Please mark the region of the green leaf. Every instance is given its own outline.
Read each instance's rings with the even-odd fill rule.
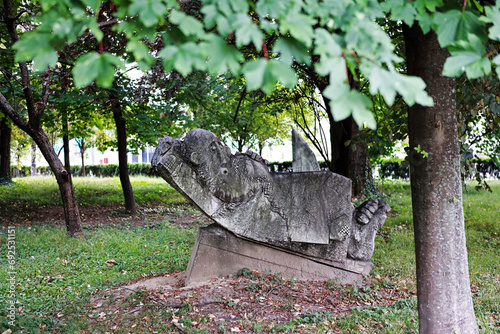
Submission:
[[[279,39],[275,44],[273,48],[273,53],[280,53],[280,59],[285,63],[290,66],[292,65],[294,59],[299,63],[310,65],[310,57],[309,53],[304,45],[296,40],[296,39],[284,37]]]
[[[391,10],[391,19],[396,22],[396,21],[401,20],[406,24],[411,27],[414,21],[417,14],[417,11],[414,6],[413,2],[408,2],[404,0],[398,0],[394,1],[387,2],[390,3],[384,8]]]
[[[234,74],[238,74],[241,66],[240,64],[244,59],[243,55],[233,46],[227,45],[226,41],[219,37],[215,36],[211,36],[207,41],[201,44],[203,51],[208,57],[207,67],[210,74],[215,75],[223,73],[229,69]]]
[[[101,42],[104,36],[103,32],[101,30],[98,25],[97,20],[95,17],[90,17],[88,22],[88,26],[90,30],[95,37],[98,42]]]
[[[443,75],[445,76],[456,77],[460,75],[465,72],[467,77],[470,79],[478,78],[488,74],[491,72],[491,65],[490,60],[476,53],[465,51],[467,52],[458,53],[455,55],[448,58],[445,63],[443,69]]]
[[[143,43],[142,43],[138,40],[130,40],[127,44],[127,51],[133,54],[135,62],[136,61],[142,61],[150,66],[153,62],[153,58],[149,52],[149,48]]]
[[[347,69],[346,62],[344,58],[336,57],[327,58],[325,57],[320,58],[320,62],[315,64],[315,68],[318,74],[325,76],[330,74],[330,83],[334,85],[341,85],[346,84],[347,80]]]
[[[496,66],[495,70],[496,70],[497,75],[500,76],[500,55],[495,56],[492,60],[492,61]]]
[[[178,47],[173,45],[168,46],[164,48],[159,52],[158,56],[163,59],[164,70],[169,71],[174,68],[181,74],[186,76],[196,69],[203,70],[205,67],[205,57],[202,51],[202,48],[193,42],[189,42],[182,44]]]
[[[288,33],[294,38],[303,43],[309,48],[312,44],[313,30],[312,26],[317,22],[310,17],[305,15],[293,12],[289,12],[286,18],[281,21],[280,28],[281,33],[285,34]]]
[[[217,19],[217,29],[222,36],[228,36],[232,31],[231,27],[229,23],[228,19],[222,16],[218,16]]]
[[[80,87],[84,87],[92,83],[98,75],[99,71],[98,67],[96,65],[99,59],[99,53],[94,52],[83,55],[76,62],[72,72],[74,78],[75,86]]]
[[[42,7],[43,12],[47,12],[48,11],[54,6],[57,4],[57,0],[41,0],[40,3]]]
[[[392,105],[397,93],[401,94],[406,103],[410,106],[416,103],[426,106],[432,106],[433,104],[432,98],[426,93],[424,81],[420,78],[403,75],[393,70],[387,70],[379,67],[369,62],[363,62],[359,68],[368,79],[370,84],[370,93],[375,94],[380,93],[384,98],[388,105]]]
[[[204,15],[204,20],[205,26],[209,29],[213,28],[215,26],[217,17],[219,15],[216,6],[213,4],[209,4],[211,5],[206,5],[201,8],[201,11]]]
[[[84,3],[86,7],[90,7],[96,14],[98,12],[102,1],[100,0],[83,0],[82,2]]]
[[[101,55],[95,52],[92,52],[80,57],[77,61],[73,70],[73,74],[76,87],[85,87],[95,80],[97,85],[107,88],[111,87],[115,77],[115,67],[123,68],[123,63],[119,58],[109,53],[105,53]]]
[[[468,36],[471,34],[475,35],[484,42],[487,40],[486,30],[484,22],[481,21],[479,17],[472,12],[468,11],[463,12],[457,9],[453,9],[443,13],[437,12],[434,16],[433,24],[438,34],[438,40],[441,46],[445,47],[454,43],[460,40],[468,40]]]
[[[326,30],[322,28],[317,28],[314,33],[315,41],[315,53],[323,57],[340,57],[342,53],[342,50],[340,46],[337,42],[333,37],[331,33]]]
[[[363,124],[366,124],[367,127],[373,130],[376,130],[377,126],[377,124],[374,116],[372,112],[369,110],[360,106],[360,107],[353,108],[353,118],[358,125],[358,126],[362,127]]]
[[[230,3],[232,8],[235,13],[245,13],[245,15],[248,11],[249,6],[247,0],[231,0]]]
[[[233,17],[234,22],[231,26],[236,30],[235,37],[236,35],[236,43],[237,47],[241,47],[250,44],[250,41],[259,52],[262,48],[263,35],[257,25],[253,23],[251,19],[245,14],[239,14]]]
[[[256,5],[256,13],[263,18],[269,15],[272,18],[279,18],[282,14],[286,12],[286,8],[289,0],[259,0]]]
[[[193,17],[187,15],[177,10],[173,10],[169,17],[171,22],[178,25],[180,30],[186,35],[191,35],[200,36],[204,35],[203,24],[199,21]]]
[[[361,126],[366,123],[367,126],[372,129],[376,129],[376,122],[374,116],[369,110],[371,106],[371,102],[369,98],[357,91],[350,89],[348,85],[339,86],[335,86],[330,85],[323,91],[323,95],[330,99],[330,105],[335,121],[340,121],[352,115],[357,124]]]
[[[276,78],[278,82],[282,83],[285,87],[289,88],[293,88],[297,83],[297,77],[295,71],[291,68],[285,63],[277,60],[271,59],[267,66],[269,71],[270,71],[274,78]]]
[[[500,40],[500,8],[496,7],[487,6],[486,8],[485,6],[485,11],[486,17],[492,25],[489,30],[489,37],[494,40]]]
[[[129,8],[130,15],[139,15],[139,18],[146,27],[150,27],[156,25],[159,21],[163,21],[163,17],[165,14],[167,9],[161,0],[133,0]]]
[[[33,69],[36,71],[43,71],[49,66],[53,66],[57,63],[58,57],[57,52],[54,50],[44,50],[42,51],[37,53],[33,59]]]
[[[461,19],[462,15],[461,11],[457,10],[450,10],[443,13],[437,12],[434,16],[434,24],[437,28],[436,32],[437,32],[439,44],[440,44],[442,48],[455,42],[458,26]]]
[[[22,61],[33,60],[34,62],[33,66],[35,71],[44,71],[49,66],[55,66],[58,59],[57,52],[50,47],[51,35],[49,34],[35,32],[29,32],[23,35],[21,39],[12,46],[17,51],[15,55],[15,61],[18,62]]]
[[[249,61],[243,66],[242,71],[245,75],[247,90],[250,91],[255,90],[261,88],[263,85],[264,79],[264,75],[266,71],[267,65],[267,61],[263,57],[258,59]]]

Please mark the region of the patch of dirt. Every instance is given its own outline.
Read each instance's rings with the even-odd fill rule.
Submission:
[[[136,225],[146,225],[167,220],[174,224],[183,225],[191,224],[199,221],[200,224],[207,224],[211,223],[210,219],[195,209],[193,205],[187,204],[178,205],[168,208],[164,208],[155,206],[151,207],[139,207],[137,216],[133,217],[126,213],[123,205],[115,203],[115,204],[103,206],[99,205],[79,206],[80,213],[83,225],[101,225],[114,224],[126,222]],[[26,205],[26,207],[0,207],[0,224],[13,224],[18,225],[29,224],[46,223],[51,222],[64,225],[64,215],[62,206],[57,205],[51,206],[44,205],[38,206]]]
[[[125,327],[143,316],[148,310],[153,313],[161,310],[169,312],[167,325],[169,333],[190,333],[197,330],[212,333],[221,332],[220,328],[225,328],[231,332],[256,333],[256,328],[264,332],[270,331],[277,326],[292,326],[294,333],[326,332],[333,333],[341,333],[340,329],[336,328],[335,319],[352,312],[353,308],[369,308],[379,306],[392,306],[397,300],[412,298],[414,293],[383,282],[373,278],[369,279],[363,287],[336,285],[330,282],[290,280],[277,275],[246,271],[243,275],[212,279],[206,282],[191,286],[184,287],[185,272],[175,273],[140,281],[130,285],[117,288],[100,296],[95,296],[92,301],[95,317],[90,322],[99,323],[109,329]]]

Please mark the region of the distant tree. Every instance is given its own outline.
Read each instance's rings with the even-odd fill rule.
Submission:
[[[45,110],[50,93],[50,78],[46,70],[41,76],[40,89],[40,91],[35,91],[31,84],[30,69],[27,63],[19,60],[18,64],[20,72],[16,79],[21,82],[23,90],[23,103],[26,107],[27,111],[27,120],[20,109],[16,99],[13,95],[10,103],[1,92],[0,94],[0,110],[11,119],[13,123],[27,133],[37,144],[52,170],[57,180],[63,203],[65,221],[68,235],[75,236],[82,234],[81,219],[74,192],[71,181],[70,175],[63,166],[52,146],[47,135],[43,130],[41,123],[41,118]],[[19,19],[27,12],[19,3],[8,0],[4,0],[2,11],[2,22],[5,26],[11,43],[17,42],[19,39],[18,29]],[[44,54],[37,57],[43,58]],[[38,43],[39,41],[31,40]],[[22,29],[25,31],[30,29]]]

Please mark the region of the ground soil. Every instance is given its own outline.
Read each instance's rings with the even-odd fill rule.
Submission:
[[[138,225],[144,225],[162,221],[168,219],[172,224],[185,225],[198,221],[202,224],[210,222],[210,219],[202,214],[197,212],[191,204],[181,204],[177,205],[175,210],[166,210],[162,209],[157,206],[145,207],[139,207],[137,215],[133,217],[126,213],[121,203],[103,206],[99,205],[79,206],[80,213],[83,225],[102,225],[120,223],[126,221]],[[63,207],[58,205],[46,205],[38,206],[26,205],[25,207],[13,206],[4,208],[0,207],[0,224],[32,224],[53,222],[57,224],[64,224]]]
[[[172,310],[168,325],[170,326],[168,332],[189,333],[195,330],[205,330],[210,333],[223,333],[222,327],[228,332],[247,333],[259,333],[274,332],[281,325],[285,327],[277,332],[294,333],[341,333],[334,320],[352,312],[356,308],[368,308],[393,305],[396,301],[413,297],[413,293],[390,284],[386,286],[375,278],[368,278],[362,286],[339,286],[327,281],[303,281],[286,279],[280,276],[249,271],[241,275],[213,279],[190,286],[184,286],[184,272],[169,274],[137,282],[127,286],[123,286],[94,297],[92,303],[93,311],[96,316],[92,321],[96,324],[104,325],[111,330],[137,325],[138,318],[148,320],[150,315],[142,316],[148,309],[153,312],[159,308]],[[383,325],[373,324],[369,330],[381,330]],[[367,328],[356,328],[363,333]],[[134,297],[130,304],[130,296]]]

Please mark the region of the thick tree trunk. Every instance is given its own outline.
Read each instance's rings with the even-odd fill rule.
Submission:
[[[117,97],[113,92],[110,96],[111,100],[113,115],[115,121],[117,133],[119,164],[119,174],[125,201],[125,207],[126,211],[132,214],[136,214],[137,210],[135,199],[133,193],[133,189],[129,177],[127,161],[127,148],[126,125],[122,110],[121,105]]]
[[[358,126],[353,119],[352,116],[341,121],[335,121],[332,111],[329,104],[329,99],[323,96],[326,111],[330,125],[331,160],[329,168],[331,171],[349,178],[353,181],[352,186],[353,197],[358,195],[366,188],[367,182],[372,181],[372,174],[366,141],[359,139],[360,130]],[[310,73],[317,87],[321,91],[325,90],[328,84],[327,78],[318,78],[316,74]],[[358,89],[358,83],[350,76],[351,89]],[[349,145],[344,145],[349,141]]]
[[[12,131],[10,126],[6,117],[3,117],[0,121],[0,184],[5,183],[11,182],[11,168],[10,162],[11,158],[10,154],[11,144],[11,135]]]
[[[349,178],[352,180],[352,190],[353,196],[359,195],[366,188],[367,182],[371,181],[372,175],[367,146],[366,141],[360,139],[360,133],[359,128],[355,121],[350,117],[344,120],[337,122],[333,121],[333,116],[329,116],[330,124],[331,155],[332,159],[330,169],[331,171]],[[332,115],[327,106],[327,114]],[[344,143],[351,141],[347,146]]]
[[[30,176],[36,176],[37,172],[36,156],[36,152],[37,146],[35,141],[33,140],[31,144],[31,161],[30,172]],[[50,145],[50,142],[49,143]]]
[[[365,189],[373,191],[377,191],[374,187],[371,167],[369,157],[368,147],[365,140],[360,135],[359,127],[354,120],[350,118],[352,120],[351,125],[351,142],[348,148],[348,160],[349,164],[348,169],[349,177],[352,181],[352,190],[353,196],[357,196],[362,193]]]
[[[428,95],[433,96],[435,107],[412,106],[409,110],[409,126],[411,182],[416,253],[417,277],[417,290],[420,333],[461,333],[466,334],[478,332],[471,295],[468,271],[468,264],[464,224],[456,112],[455,79],[441,76],[443,65],[449,54],[439,46],[436,35],[432,32],[424,36],[419,27],[405,28],[405,35],[407,54],[408,74],[420,76],[426,82]]]

